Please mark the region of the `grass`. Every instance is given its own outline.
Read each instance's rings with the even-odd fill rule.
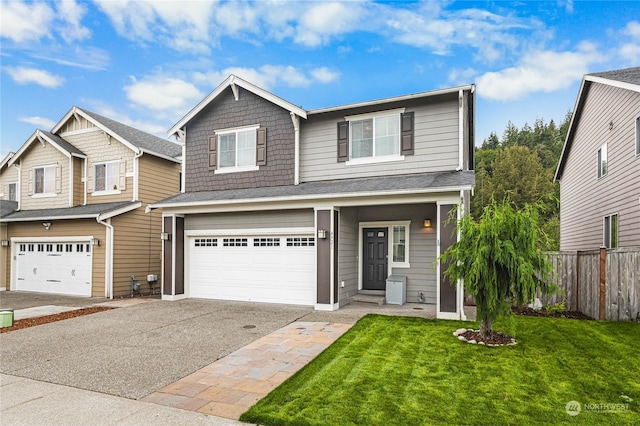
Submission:
[[[241,421],[270,425],[365,425],[498,424],[505,425],[608,424],[613,425],[640,424],[640,325],[635,323],[603,322],[517,316],[508,323],[497,324],[495,329],[507,332],[518,339],[517,346],[489,348],[461,342],[451,335],[458,327],[470,327],[470,323],[403,317],[368,315],[314,360],[242,415]],[[568,416],[566,406],[569,401],[580,401],[582,410],[577,416]],[[626,404],[622,410],[615,406],[593,406],[588,413],[584,404]],[[614,412],[604,412],[604,408],[615,408]]]

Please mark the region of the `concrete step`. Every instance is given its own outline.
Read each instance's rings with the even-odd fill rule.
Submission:
[[[371,304],[378,305],[380,306],[385,304],[385,296],[379,295],[357,294],[350,298],[350,303],[354,303]]]

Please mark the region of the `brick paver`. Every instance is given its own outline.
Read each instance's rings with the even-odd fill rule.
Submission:
[[[261,338],[221,359],[143,398],[144,401],[237,420],[240,415],[314,358],[349,329],[353,324],[334,324],[323,322],[295,322]]]

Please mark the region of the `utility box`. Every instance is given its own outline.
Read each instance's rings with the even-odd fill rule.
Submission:
[[[399,275],[392,275],[387,278],[386,283],[386,304],[402,305],[406,303],[406,285],[407,277]]]

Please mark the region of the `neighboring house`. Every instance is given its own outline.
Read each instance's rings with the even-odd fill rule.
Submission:
[[[157,212],[144,212],[148,205],[179,190],[181,149],[179,145],[74,106],[50,131],[36,130],[16,153],[2,162],[0,170],[0,204],[3,210],[0,219],[2,264],[0,276],[0,285],[12,290],[106,297],[130,295],[132,291],[131,275],[135,275],[143,286],[140,291],[151,291],[146,283],[148,274],[161,274],[161,243],[158,238],[161,228],[161,215]]]
[[[555,177],[560,183],[560,250],[585,250],[603,247],[612,248],[619,247],[640,246],[640,67],[590,74],[584,76]]]
[[[474,136],[474,85],[464,86],[330,108],[306,111],[232,74],[169,131],[184,144],[183,192],[150,206],[163,209],[164,240],[163,298],[173,300],[188,297],[309,305],[322,310],[337,309],[359,293],[385,295],[386,280],[392,274],[406,277],[406,301],[437,304],[440,317],[461,318],[463,295],[460,283],[450,286],[436,258],[455,239],[453,223],[446,223],[450,211],[468,200],[474,184],[473,158]]]

